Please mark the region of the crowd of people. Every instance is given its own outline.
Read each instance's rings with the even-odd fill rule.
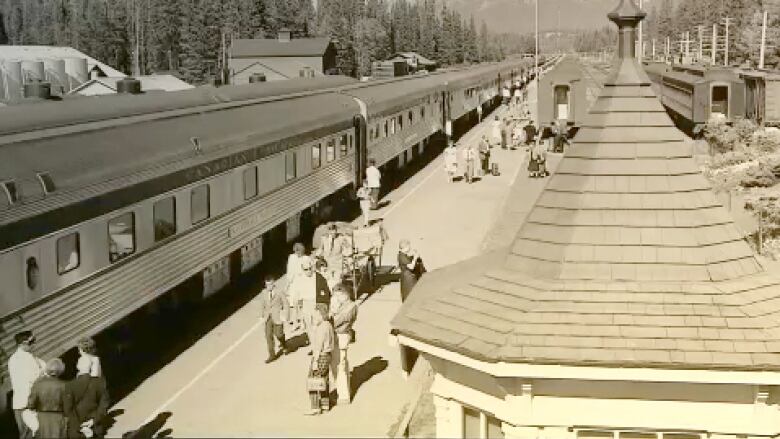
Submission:
[[[79,359],[76,364],[77,376],[71,380],[64,380],[65,365],[60,358],[53,358],[45,361],[35,356],[33,350],[36,339],[32,332],[26,330],[15,334],[16,350],[9,359],[8,368],[12,389],[12,407],[20,439],[43,438],[79,438],[104,437],[107,427],[107,411],[109,407],[109,399],[106,382],[103,376],[95,342],[90,338],[84,338],[78,342]]]

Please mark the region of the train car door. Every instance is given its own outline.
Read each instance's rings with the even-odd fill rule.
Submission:
[[[728,117],[729,113],[729,86],[725,85],[714,85],[711,90],[710,111],[710,115],[720,114],[724,117]]]
[[[33,244],[22,249],[22,271],[21,275],[23,280],[24,296],[23,303],[29,303],[40,297],[43,290],[43,273],[41,267],[41,250],[39,245]]]
[[[566,121],[569,119],[570,105],[570,86],[566,84],[559,84],[554,86],[553,93],[553,103],[554,119],[560,121]]]
[[[367,149],[367,123],[365,117],[360,115],[354,117],[353,121],[355,145],[356,145],[355,152],[354,174],[355,178],[355,190],[362,186],[365,169],[367,168],[367,158],[368,154]]]

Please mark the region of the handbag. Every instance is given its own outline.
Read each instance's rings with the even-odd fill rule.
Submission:
[[[327,382],[326,377],[314,376],[309,376],[307,380],[307,390],[311,392],[323,392],[327,390]]]
[[[418,258],[413,271],[414,271],[415,276],[419,279],[423,274],[427,272],[426,268],[422,260],[422,258]]]

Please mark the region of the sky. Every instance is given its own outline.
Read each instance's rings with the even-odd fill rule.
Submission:
[[[619,0],[539,0],[539,10],[540,30],[557,30],[560,18],[560,28],[564,30],[589,29],[598,29],[611,24],[605,16],[619,4]],[[451,6],[457,9],[467,17],[473,13],[478,22],[483,19],[493,31],[498,32],[529,33],[534,31],[534,12],[535,0],[444,0]],[[647,10],[655,2],[660,4],[660,0],[644,0],[644,9]]]

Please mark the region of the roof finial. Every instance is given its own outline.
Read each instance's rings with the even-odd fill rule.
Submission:
[[[617,8],[608,14],[608,18],[615,23],[616,23],[619,29],[619,37],[618,58],[631,58],[635,57],[635,49],[634,42],[636,35],[636,29],[640,21],[645,18],[646,13],[637,7],[634,0],[621,0]]]

